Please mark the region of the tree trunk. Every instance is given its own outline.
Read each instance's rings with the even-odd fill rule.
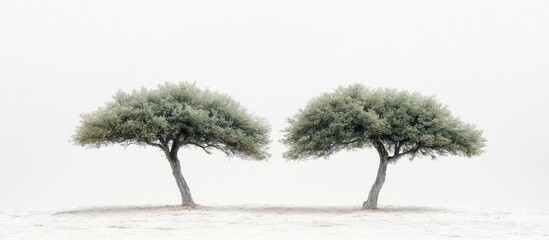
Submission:
[[[367,201],[363,203],[363,209],[376,209],[377,207],[377,202],[380,191],[384,183],[386,175],[386,173],[388,162],[381,159],[380,162],[376,179],[370,190]]]
[[[168,157],[168,160],[170,164],[172,169],[172,173],[176,181],[178,187],[181,194],[182,201],[182,205],[194,208],[196,205],[193,200],[191,195],[190,190],[181,172],[181,168],[180,163],[177,157],[172,155],[173,156]]]

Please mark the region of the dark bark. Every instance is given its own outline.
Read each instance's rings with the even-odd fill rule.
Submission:
[[[190,207],[194,208],[196,205],[193,200],[191,195],[190,190],[182,174],[180,162],[177,156],[177,154],[179,147],[175,143],[172,147],[172,151],[165,150],[167,158],[170,164],[172,171],[172,173],[175,179],[181,195],[182,201],[182,206]]]
[[[363,209],[376,209],[377,207],[377,203],[379,194],[382,187],[385,181],[387,167],[388,163],[385,161],[380,161],[380,162],[376,179],[370,190],[367,201],[366,200],[363,204]]]
[[[377,205],[378,197],[381,189],[385,181],[387,167],[389,162],[389,158],[387,150],[381,142],[378,141],[373,144],[380,156],[380,162],[377,174],[376,179],[370,190],[367,201],[363,202],[363,209],[376,209]]]

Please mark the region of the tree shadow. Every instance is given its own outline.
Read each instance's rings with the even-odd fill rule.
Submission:
[[[390,205],[386,206],[381,206],[380,208],[376,209],[367,209],[362,211],[369,212],[391,212],[408,213],[437,212],[441,212],[448,211],[448,209],[434,207],[418,206],[395,206]]]
[[[111,206],[91,207],[87,207],[69,210],[54,213],[54,215],[73,214],[77,215],[82,214],[108,214],[112,213],[116,214],[127,213],[139,213],[162,212],[167,212],[185,210],[190,210],[191,208],[184,207],[180,205],[146,205],[142,206]]]
[[[364,210],[360,207],[356,206],[282,206],[260,205],[239,205],[203,206],[199,205],[195,208],[185,207],[178,205],[146,205],[142,206],[106,206],[81,208],[57,212],[53,215],[75,214],[73,215],[97,215],[110,214],[151,213],[174,212],[182,211],[201,212],[237,212],[250,213],[273,214],[338,214],[361,213],[367,214],[370,213],[415,213],[448,211],[445,209],[441,208],[414,206],[382,206],[378,209]]]

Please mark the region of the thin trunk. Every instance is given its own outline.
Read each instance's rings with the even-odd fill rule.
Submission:
[[[169,162],[172,169],[172,173],[175,179],[181,195],[182,201],[182,205],[184,206],[193,207],[193,209],[196,205],[193,200],[191,195],[190,190],[181,172],[181,168],[180,163],[177,157],[177,151],[175,151],[175,156],[173,152],[167,156]]]
[[[363,209],[376,209],[377,207],[378,196],[383,185],[385,180],[388,162],[381,158],[376,179],[370,190],[367,201],[363,203]]]

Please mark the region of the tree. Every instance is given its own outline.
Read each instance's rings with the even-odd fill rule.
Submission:
[[[476,129],[474,125],[462,122],[459,118],[453,117],[449,110],[432,97],[426,97],[416,93],[386,89],[369,89],[359,84],[355,84],[345,88],[341,87],[331,93],[325,93],[313,99],[293,117],[288,119],[289,126],[284,131],[285,135],[282,142],[289,146],[289,150],[283,156],[290,159],[327,158],[340,150],[354,150],[372,147],[376,149],[380,157],[380,161],[376,179],[369,193],[368,198],[363,204],[363,209],[373,209],[377,208],[378,195],[384,183],[388,164],[397,162],[401,157],[408,156],[411,160],[417,156],[429,156],[433,158],[438,156],[455,155],[470,157],[482,154],[486,141],[482,136],[482,131]]]
[[[76,130],[73,140],[76,144],[83,146],[100,147],[115,144],[128,145],[151,146],[161,149],[164,153],[170,165],[182,198],[182,205],[191,207],[195,206],[188,186],[181,172],[180,162],[178,158],[178,150],[182,147],[197,147],[209,154],[213,150],[218,150],[229,156],[261,160],[269,156],[266,149],[270,141],[268,136],[270,129],[265,120],[250,114],[238,103],[228,96],[220,93],[200,89],[193,84],[185,83],[174,84],[166,83],[156,89],[150,90],[144,88],[127,93],[120,91],[114,95],[113,100],[92,113],[82,115],[81,124]]]

